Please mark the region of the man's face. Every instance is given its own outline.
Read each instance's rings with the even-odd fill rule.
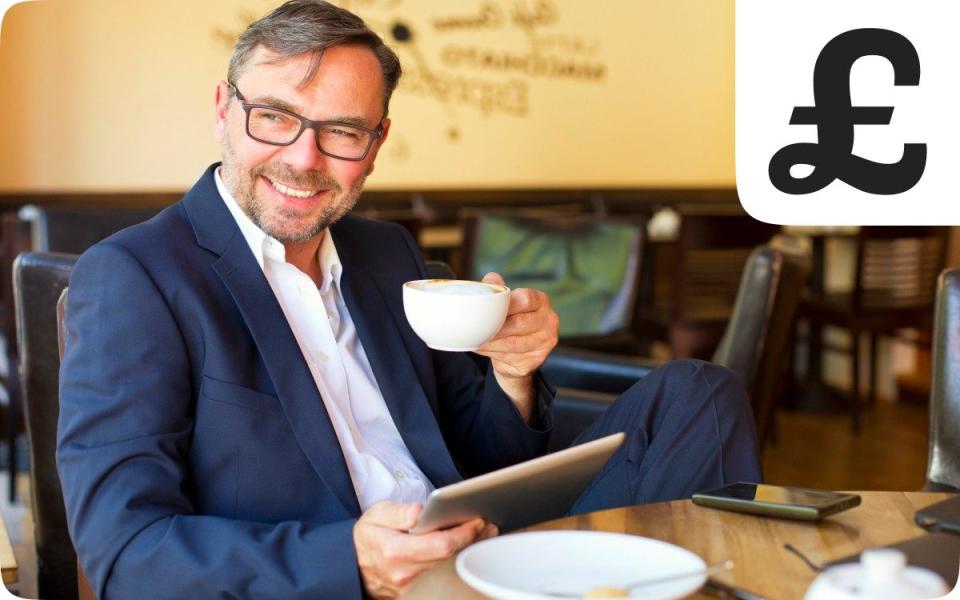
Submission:
[[[217,90],[215,135],[222,146],[224,183],[248,217],[269,235],[284,243],[303,243],[313,239],[353,208],[389,129],[389,119],[383,121],[384,133],[362,161],[351,161],[333,158],[320,153],[313,130],[304,130],[296,141],[288,146],[274,146],[251,139],[245,132],[245,113],[239,100],[221,83]],[[299,86],[310,64],[310,55],[295,56],[272,64],[265,62],[277,56],[263,47],[258,48],[235,84],[248,103],[270,105],[289,110],[312,120],[357,122],[372,130],[379,125],[383,111],[382,75],[379,63],[371,50],[358,46],[335,46],[325,50],[315,77],[304,86]]]

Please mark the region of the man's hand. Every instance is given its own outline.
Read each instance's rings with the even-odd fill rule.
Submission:
[[[559,318],[552,308],[549,298],[545,293],[530,289],[518,289],[510,291],[510,303],[507,316],[503,326],[492,339],[474,352],[490,358],[496,379],[503,390],[511,399],[527,422],[531,419],[535,397],[533,374],[543,363],[550,352],[558,344]],[[482,280],[487,283],[505,285],[503,278],[498,273],[487,273]]]
[[[419,504],[401,504],[382,500],[370,507],[355,524],[353,532],[354,542],[363,585],[373,598],[395,598],[405,591],[415,577],[438,562],[448,558],[471,543],[498,535],[496,525],[486,523],[483,519],[474,519],[453,528],[419,535],[407,533],[415,524],[423,507]]]

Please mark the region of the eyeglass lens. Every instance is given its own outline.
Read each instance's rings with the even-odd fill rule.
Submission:
[[[285,145],[294,141],[301,129],[301,120],[284,112],[265,108],[253,107],[249,110],[248,121],[248,131],[251,136],[263,142]],[[317,127],[316,137],[319,147],[323,152],[343,158],[354,159],[362,157],[366,152],[371,142],[372,133],[344,124],[328,124]]]

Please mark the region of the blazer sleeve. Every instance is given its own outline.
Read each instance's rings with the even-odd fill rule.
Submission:
[[[195,388],[190,364],[203,358],[189,355],[180,325],[149,274],[124,246],[102,242],[83,255],[75,267],[68,294],[68,342],[61,369],[59,426],[57,456],[70,532],[82,566],[99,598],[360,598],[362,593],[352,537],[354,519],[322,524],[301,522],[257,523],[197,514],[185,489],[188,454],[192,437]],[[281,495],[294,490],[275,490]]]
[[[545,452],[553,426],[553,401],[556,391],[543,377],[539,370],[535,375],[536,397],[533,424],[526,423],[513,403],[500,387],[486,358],[465,353],[437,351],[431,353],[437,381],[439,412],[438,419],[447,446],[466,476],[474,476],[515,464],[541,455]],[[398,226],[421,277],[425,277],[426,273],[420,252],[409,233]]]

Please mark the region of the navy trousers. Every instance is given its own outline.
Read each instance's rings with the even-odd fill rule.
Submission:
[[[740,379],[726,368],[702,361],[684,360],[667,363],[640,380],[614,402],[601,417],[575,440],[573,446],[619,432],[627,433],[626,440],[569,510],[571,515],[636,504],[687,498],[694,493],[738,481],[762,482],[762,473],[753,418],[746,392]]]

